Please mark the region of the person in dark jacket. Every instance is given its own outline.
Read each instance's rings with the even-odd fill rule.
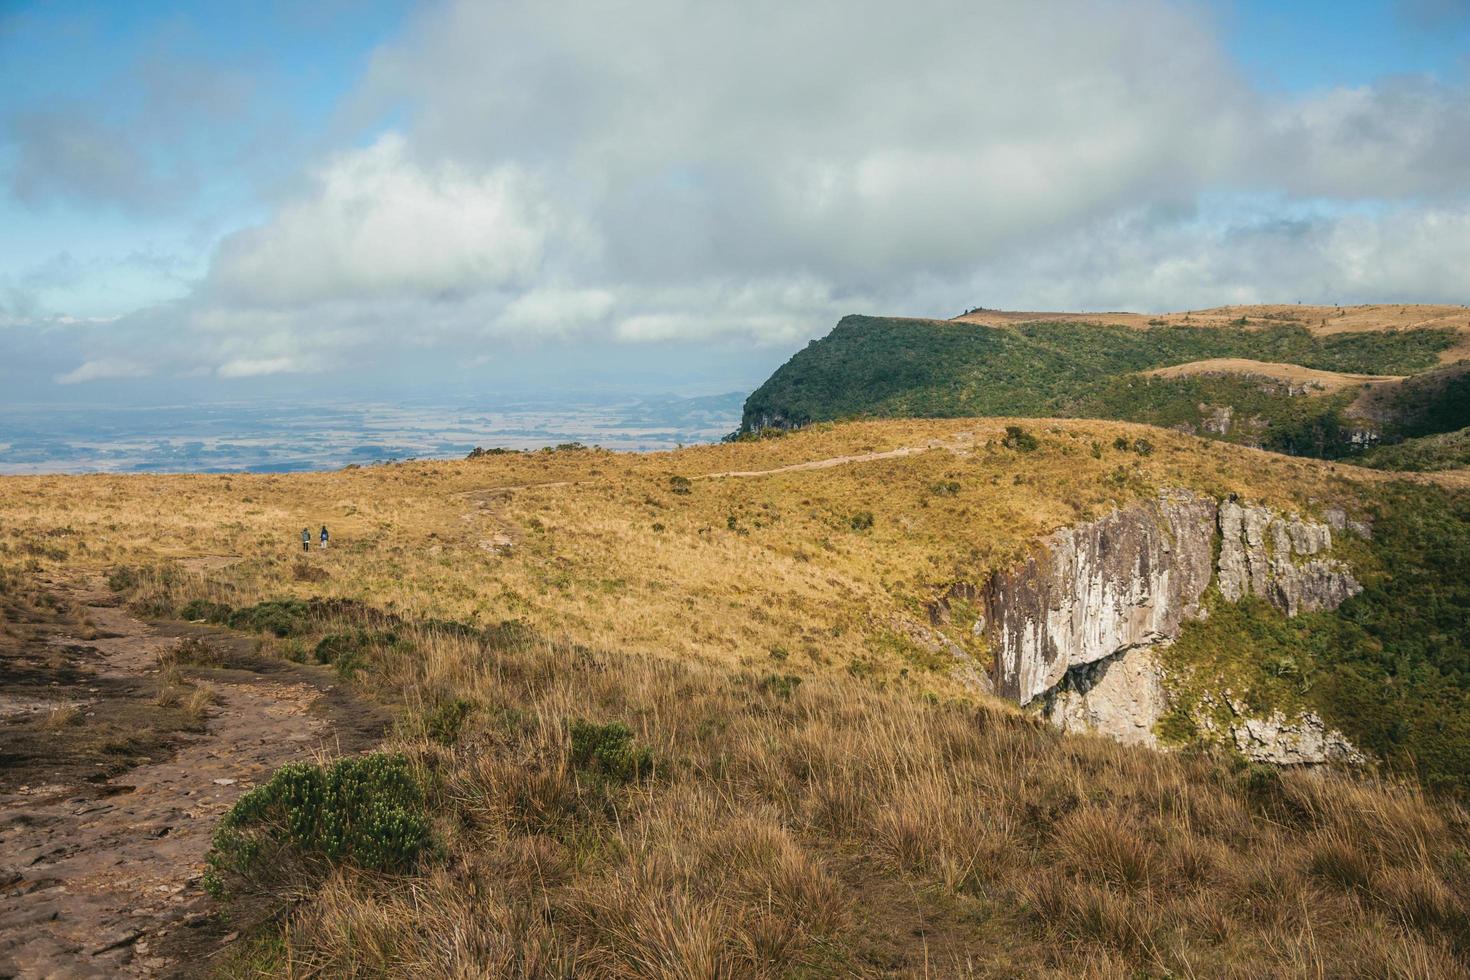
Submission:
[[[329,535],[326,525],[322,525],[320,531],[320,549],[325,550],[328,546]]]
[[[309,553],[310,547],[311,536],[309,528],[304,527],[301,533],[301,538],[303,549],[304,551]]]

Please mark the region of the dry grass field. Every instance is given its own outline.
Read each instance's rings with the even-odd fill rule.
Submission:
[[[1243,358],[1214,358],[1154,369],[1143,373],[1158,377],[1184,377],[1194,375],[1235,374],[1309,385],[1323,392],[1333,392],[1347,387],[1403,380],[1403,376],[1354,374],[1312,369],[1293,364],[1266,362]]]
[[[576,448],[295,475],[31,477],[0,480],[0,594],[49,578],[109,573],[135,609],[165,614],[200,599],[241,608],[263,600],[317,599],[282,636],[262,635],[262,655],[302,660],[332,649],[344,683],[395,713],[384,749],[404,757],[421,786],[433,844],[408,874],[282,863],[260,880],[234,881],[222,907],[245,937],[209,962],[226,976],[583,976],[684,978],[730,976],[1459,976],[1470,962],[1470,817],[1408,785],[1349,775],[1280,773],[1198,753],[1163,754],[1055,732],[1010,708],[961,689],[926,638],[925,601],[1020,558],[1042,534],[1168,487],[1190,487],[1309,512],[1331,502],[1351,509],[1384,474],[1216,444],[1146,427],[1104,422],[983,419],[819,425],[787,436],[639,456]],[[301,554],[300,529],[330,526],[332,547]],[[1023,426],[1040,441],[1030,452],[1003,443],[1007,423]],[[596,730],[611,749],[578,745],[583,722],[628,728]]]
[[[932,657],[910,643],[924,604],[957,582],[979,582],[993,569],[1018,560],[1041,535],[1170,486],[1197,487],[1305,510],[1326,499],[1353,504],[1355,480],[1378,475],[1308,460],[1270,457],[1139,426],[1081,421],[1021,422],[1041,439],[1040,449],[1026,454],[1001,445],[1006,420],[879,422],[814,428],[779,439],[642,455],[563,450],[297,475],[25,477],[0,481],[0,546],[50,567],[174,566],[179,596],[245,605],[265,599],[318,596],[355,598],[409,618],[441,618],[485,625],[515,619],[560,639],[652,655],[749,664],[787,656],[804,667],[873,670],[891,677]],[[1147,456],[1113,447],[1120,434],[1157,447]],[[323,522],[332,530],[331,548],[318,551],[314,535]],[[313,551],[302,556],[298,536],[305,525],[313,532]],[[958,628],[951,639],[963,646],[979,641]],[[943,672],[924,671],[923,684],[943,683]]]
[[[1115,324],[1143,329],[1155,326],[1224,326],[1245,321],[1259,326],[1299,324],[1317,335],[1363,331],[1450,327],[1461,333],[1461,342],[1441,355],[1441,363],[1452,363],[1470,355],[1470,307],[1449,305],[1411,304],[1375,304],[1345,307],[1290,304],[1251,304],[1164,313],[1103,312],[1033,312],[980,310],[957,317],[957,321],[995,325],[1035,322],[1074,322]]]
[[[1205,310],[1181,310],[1170,313],[1044,313],[1040,311],[1001,310],[978,310],[953,318],[962,322],[1001,326],[1007,323],[1111,323],[1143,329],[1153,326],[1225,326],[1243,319],[1262,326],[1278,323],[1300,323],[1315,334],[1345,334],[1356,331],[1403,331],[1407,329],[1451,326],[1464,334],[1470,334],[1470,307],[1414,303],[1376,303],[1365,306],[1306,306],[1284,303],[1259,303],[1215,307]],[[1446,361],[1459,358],[1445,356]]]

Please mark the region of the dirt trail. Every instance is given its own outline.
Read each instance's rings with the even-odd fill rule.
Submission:
[[[53,761],[41,781],[0,791],[0,977],[151,976],[197,972],[201,961],[231,939],[211,916],[198,882],[216,819],[248,788],[287,761],[362,747],[372,734],[349,724],[345,740],[339,725],[347,697],[325,672],[256,659],[251,638],[186,624],[154,626],[133,617],[102,589],[51,585],[79,606],[92,628],[68,622],[34,630],[27,640],[34,655],[41,643],[71,654],[64,680],[48,682],[85,713],[79,724],[106,712],[97,697],[131,697],[144,706],[157,686],[158,655],[192,635],[231,655],[233,668],[187,671],[217,692],[201,734],[184,734],[169,755],[102,780],[84,767],[108,765],[91,760],[69,770]]]
[[[695,481],[731,478],[735,479],[754,478],[792,472],[818,470],[853,464],[905,457],[938,449],[955,452],[973,448],[973,434],[961,433],[949,440],[933,440],[921,445],[902,447],[890,450],[823,458],[759,470],[735,470],[692,475],[688,479]],[[457,492],[450,496],[457,498],[473,497],[531,489],[544,489],[583,485],[602,481],[586,480],[582,481],[552,481],[496,486]]]
[[[716,472],[692,477],[690,479],[752,478],[791,472],[817,470],[852,464],[904,457],[938,449],[957,451],[972,446],[962,440],[971,434],[962,433],[953,440],[933,440],[922,445],[903,447],[892,450],[825,458],[818,460],[808,461],[762,470]]]

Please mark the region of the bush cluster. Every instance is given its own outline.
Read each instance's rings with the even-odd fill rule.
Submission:
[[[649,747],[635,745],[631,730],[622,722],[613,722],[601,725],[578,718],[570,724],[570,760],[577,769],[600,778],[619,783],[634,782],[651,775],[655,764]]]
[[[452,746],[458,742],[466,721],[474,709],[474,704],[466,699],[456,698],[440,702],[425,717],[425,734],[432,740],[447,747]]]
[[[1035,436],[1025,429],[1016,425],[1006,425],[1006,434],[1002,440],[1002,444],[1007,448],[1023,452],[1033,451],[1040,445]]]
[[[432,845],[424,794],[405,757],[376,753],[365,757],[340,759],[325,767],[299,762],[281,767],[267,783],[246,793],[223,818],[215,834],[207,861],[206,886],[217,898],[247,883],[261,881],[295,866],[319,873],[336,864],[389,873],[409,873]]]

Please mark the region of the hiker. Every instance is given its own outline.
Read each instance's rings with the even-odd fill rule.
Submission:
[[[328,546],[329,535],[328,530],[325,524],[322,524],[320,531],[320,546],[321,550],[326,550]]]
[[[304,527],[301,533],[301,539],[304,552],[309,552],[310,548],[311,535],[308,527]]]

